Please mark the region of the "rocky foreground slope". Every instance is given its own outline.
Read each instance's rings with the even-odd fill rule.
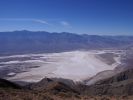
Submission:
[[[107,79],[105,79],[95,83],[95,84],[89,86],[79,83],[72,83],[74,82],[70,80],[60,79],[52,79],[46,78],[37,83],[33,83],[26,86],[25,87],[19,86],[14,83],[7,81],[3,79],[0,80],[0,100],[133,100],[133,69],[131,68],[116,75]]]
[[[95,83],[96,84],[89,86],[87,86],[83,89],[85,89],[85,93],[88,95],[111,95],[109,96],[114,95],[133,95],[133,69],[129,69],[116,75],[110,78],[106,79],[100,81]]]

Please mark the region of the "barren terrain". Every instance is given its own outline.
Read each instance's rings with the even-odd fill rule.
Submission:
[[[4,77],[9,80],[16,81],[36,82],[37,82],[44,78],[45,77],[54,77],[59,78],[70,79],[74,81],[81,81],[85,79],[87,79],[95,75],[100,72],[108,70],[112,70],[120,64],[120,57],[123,53],[125,51],[113,50],[101,50],[103,51],[95,50],[91,50],[89,51],[75,51],[58,53],[54,53],[34,54],[16,55],[10,56],[6,56],[0,57],[0,69],[2,77]]]

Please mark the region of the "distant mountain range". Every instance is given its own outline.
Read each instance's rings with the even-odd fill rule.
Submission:
[[[106,49],[110,48],[114,49],[127,48],[133,45],[133,36],[107,36],[89,35],[83,34],[81,35],[70,33],[65,32],[61,33],[51,33],[43,31],[34,32],[30,31],[25,31],[25,30],[23,31],[5,32],[0,32],[0,55],[5,55],[10,54],[8,55],[17,54],[32,53],[36,53],[55,52],[59,52],[75,50],[79,50],[98,49]]]

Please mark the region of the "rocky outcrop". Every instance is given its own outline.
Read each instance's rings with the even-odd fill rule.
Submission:
[[[0,79],[0,88],[10,88],[17,89],[21,89],[22,87],[12,82],[8,81],[4,79]]]
[[[41,91],[50,93],[55,94],[64,93],[75,94],[79,94],[78,90],[77,92],[75,88],[76,87],[73,82],[73,81],[70,80],[60,79],[52,78],[54,79],[46,78],[45,78],[40,81],[41,82],[30,84],[29,87],[31,89],[37,91]],[[64,80],[64,82],[62,81]]]
[[[95,83],[95,84],[90,86],[86,86],[85,91],[84,93],[90,95],[133,95],[133,69],[129,69],[116,75],[110,78],[106,79],[100,81]]]

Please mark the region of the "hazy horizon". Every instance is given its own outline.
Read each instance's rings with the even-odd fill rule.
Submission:
[[[61,34],[66,33],[78,35],[89,35],[92,36],[90,35],[94,36],[92,35],[97,36],[133,36],[133,34],[129,35],[130,34],[91,34],[83,33],[79,33],[67,32],[68,31],[64,32],[66,31],[58,32],[53,32],[55,31],[51,32],[43,30],[42,31],[40,30],[28,30],[24,29],[26,30],[16,30],[4,31],[0,31],[0,33],[6,32],[4,33],[9,32],[20,32],[24,31],[33,32],[46,32],[51,34],[52,32],[52,34],[56,33]]]

